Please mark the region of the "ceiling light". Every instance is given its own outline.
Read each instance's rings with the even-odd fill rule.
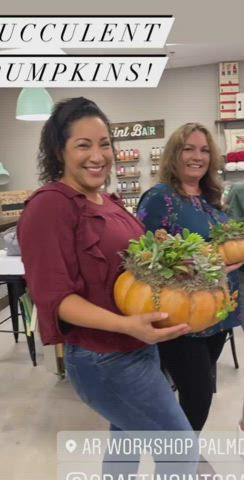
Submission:
[[[44,88],[24,88],[20,93],[17,101],[16,114],[16,119],[20,120],[31,121],[44,121],[48,119],[51,113],[53,105],[53,101],[47,90]]]
[[[9,183],[10,176],[8,171],[4,168],[3,164],[0,161],[0,185],[4,185],[8,183]]]

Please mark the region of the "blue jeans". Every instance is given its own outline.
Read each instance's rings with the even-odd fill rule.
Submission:
[[[86,350],[78,346],[65,345],[65,363],[69,379],[81,399],[110,422],[110,429],[115,432],[119,430],[126,431],[186,431],[193,435],[192,429],[169,384],[161,370],[157,346],[151,346],[128,353],[98,353]],[[119,474],[123,468],[124,478],[132,474],[136,474],[140,459],[137,454],[125,459],[123,464],[112,461],[106,452],[103,461],[103,473],[110,473],[114,479],[120,478]],[[155,473],[165,472],[182,473],[192,474],[196,472],[197,464],[190,463],[169,464],[156,462]],[[197,446],[194,452],[194,462],[198,460]]]
[[[239,275],[239,295],[240,313],[240,320],[241,322],[242,328],[244,331],[244,271],[240,270],[238,271]]]
[[[65,345],[65,363],[69,379],[74,388],[82,400],[111,423],[111,430],[147,430],[188,431],[193,430],[175,397],[167,380],[161,371],[158,351],[155,345],[131,352],[125,353],[98,353],[86,350],[79,346],[71,345]]]

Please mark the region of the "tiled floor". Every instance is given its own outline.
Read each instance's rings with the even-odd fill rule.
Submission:
[[[43,351],[41,345],[37,342],[38,357],[37,355],[38,367],[32,367],[23,335],[18,344],[14,344],[13,335],[0,333],[0,369],[1,373],[0,390],[0,425],[1,429],[0,442],[0,480],[54,480],[56,476],[56,436],[58,431],[65,430],[100,430],[107,429],[107,422],[84,405],[76,396],[66,379],[61,381],[55,374],[48,372],[43,363]],[[235,335],[240,369],[235,371],[229,342],[226,344],[219,363],[218,374],[218,390],[214,398],[212,409],[206,426],[207,430],[235,430],[240,416],[244,394],[244,335],[241,329],[237,329]]]

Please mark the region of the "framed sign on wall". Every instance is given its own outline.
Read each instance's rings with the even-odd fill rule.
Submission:
[[[130,122],[114,123],[111,124],[112,134],[113,139],[119,141],[127,140],[153,139],[164,138],[164,120],[150,120]]]

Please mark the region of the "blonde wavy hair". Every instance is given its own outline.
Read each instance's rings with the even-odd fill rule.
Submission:
[[[180,195],[187,196],[182,187],[178,171],[178,162],[184,146],[189,135],[196,131],[202,132],[206,137],[210,153],[210,161],[208,170],[199,183],[202,193],[208,202],[215,207],[221,209],[221,204],[222,186],[218,171],[221,165],[221,157],[219,149],[208,129],[200,123],[188,123],[181,126],[175,131],[171,135],[165,147],[160,160],[159,169],[159,179],[161,183],[166,183],[175,189]]]

